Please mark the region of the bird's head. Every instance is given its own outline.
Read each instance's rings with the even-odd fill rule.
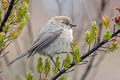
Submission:
[[[72,24],[72,20],[68,17],[64,16],[55,16],[57,17],[53,17],[52,20],[53,23],[58,25],[63,28],[68,29],[72,29],[70,28],[74,27],[78,25]]]

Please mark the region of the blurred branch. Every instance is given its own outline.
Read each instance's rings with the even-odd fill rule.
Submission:
[[[59,0],[56,0],[56,2],[58,6],[58,10],[59,10],[58,14],[60,17],[62,10],[61,5]]]
[[[15,3],[15,0],[11,0],[11,2],[10,3],[7,11],[2,22],[1,21],[0,32],[4,31],[2,29],[3,25],[4,26],[8,19],[12,11],[14,3]]]
[[[108,42],[110,41],[107,40],[103,40],[94,47],[82,56],[81,57],[80,63],[81,62],[85,59],[90,55],[92,54],[101,47]],[[67,71],[76,65],[78,65],[73,62],[69,65],[71,66],[67,69],[62,69],[61,71],[51,78],[51,80],[55,80],[63,74],[67,72],[65,71]],[[116,32],[111,35],[111,39],[112,38],[118,34],[120,33],[120,29],[119,28]]]
[[[28,27],[27,28],[30,40],[29,38],[29,41],[31,44],[33,42],[33,38],[32,25],[32,20],[31,22],[32,15],[30,19],[29,17],[28,23]],[[31,57],[29,65],[29,67],[33,72],[34,70],[34,57]],[[29,10],[31,16],[32,14],[32,0],[30,0],[29,5]]]

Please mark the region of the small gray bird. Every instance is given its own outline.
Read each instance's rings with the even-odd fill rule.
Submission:
[[[63,52],[70,52],[71,50],[71,45],[73,38],[73,32],[72,27],[74,27],[77,25],[73,24],[72,25],[72,20],[69,18],[65,16],[57,16],[52,18],[51,18],[45,26],[41,29],[39,34],[37,38],[33,43],[31,48],[18,56],[10,62],[7,64],[9,65],[16,61],[16,60],[20,59],[25,56],[28,55],[28,57],[32,56],[37,53],[41,55],[43,55],[48,56],[53,62],[53,57],[58,54],[61,54]]]

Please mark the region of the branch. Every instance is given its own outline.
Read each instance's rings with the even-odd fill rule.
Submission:
[[[81,55],[81,59],[80,62],[84,60],[85,59],[95,51],[99,48],[101,47],[108,42],[110,41],[107,40],[103,40],[93,48],[87,52],[87,53],[82,56]],[[63,74],[68,70],[72,68],[72,67],[76,65],[73,61],[70,66],[66,71],[66,69],[62,69],[61,71],[51,78],[51,80],[55,80]],[[120,29],[118,30],[114,33],[111,35],[111,39],[112,38],[118,34],[120,33]]]
[[[98,12],[98,16],[97,17],[99,29],[97,40],[96,44],[97,43],[100,43],[101,39],[101,35],[103,26],[102,21],[102,14],[104,13],[105,9],[108,5],[107,1],[108,2],[107,0],[101,0],[100,6],[100,10]],[[89,63],[86,69],[85,70],[85,71],[82,76],[81,80],[85,80],[89,74],[93,65],[94,61],[96,57],[95,56],[91,58]],[[98,53],[93,53],[96,54]],[[98,9],[97,8],[97,10],[98,10]],[[101,59],[101,61],[102,61],[102,60]],[[95,77],[95,76],[94,75],[94,77]]]
[[[15,0],[11,0],[10,4],[9,5],[8,9],[2,22],[1,21],[0,32],[2,32],[2,27],[4,26],[8,19],[12,11]]]

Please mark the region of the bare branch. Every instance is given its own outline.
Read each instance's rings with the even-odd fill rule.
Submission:
[[[101,47],[109,41],[107,40],[103,40],[94,47],[82,56],[81,55],[81,59],[80,62],[87,58],[87,57],[93,53]],[[62,69],[61,71],[51,78],[51,80],[55,80],[63,74],[67,72],[66,71],[67,71],[76,65],[78,65],[73,62],[72,62],[70,66],[67,70],[66,69]],[[120,33],[120,29],[118,30],[114,33],[111,35],[111,39],[112,38],[118,34]]]

